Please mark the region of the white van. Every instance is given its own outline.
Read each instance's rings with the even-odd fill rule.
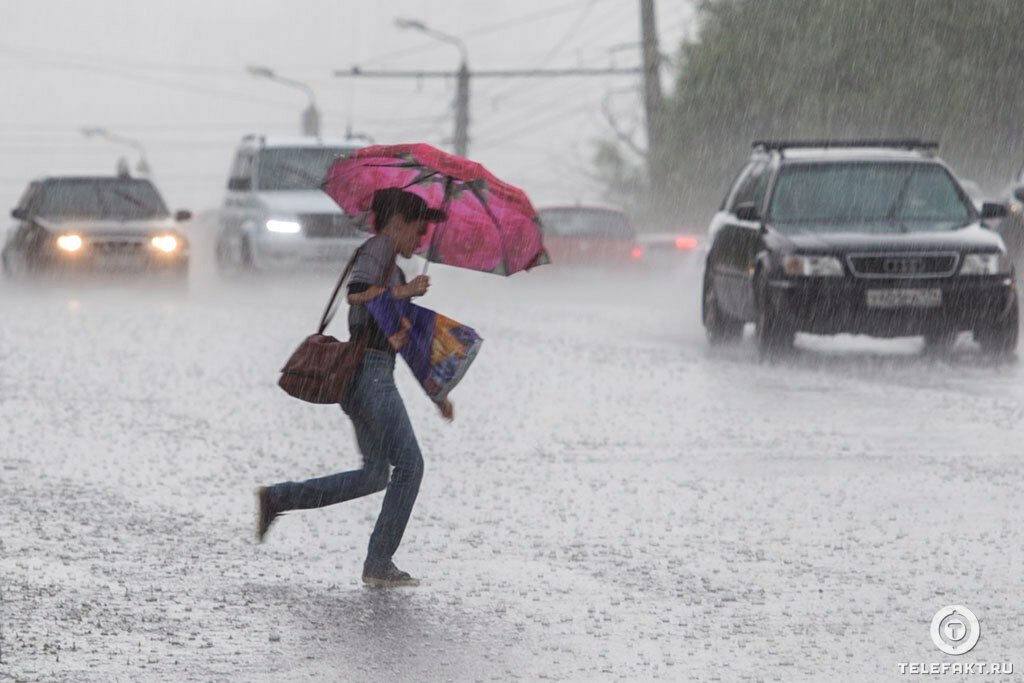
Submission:
[[[336,159],[361,147],[353,142],[310,137],[276,137],[249,134],[241,140],[231,169],[225,200],[219,215],[216,243],[217,266],[222,272],[271,269],[321,264],[339,268],[369,235],[347,216],[321,188],[327,172]]]

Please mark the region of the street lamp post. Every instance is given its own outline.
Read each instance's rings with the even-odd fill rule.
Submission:
[[[315,95],[311,87],[299,81],[277,75],[272,69],[262,66],[250,66],[247,71],[255,77],[264,78],[291,87],[301,90],[309,97],[309,103],[307,107],[302,113],[300,121],[301,131],[305,135],[320,137],[320,114],[316,104]]]
[[[134,139],[111,133],[107,129],[99,127],[84,127],[79,130],[85,137],[90,138],[95,137],[109,140],[109,141],[129,146],[135,149],[139,155],[139,159],[136,168],[140,175],[148,177],[151,173],[151,168],[146,158],[146,153],[141,141]]]
[[[396,26],[402,29],[409,29],[421,32],[434,38],[453,45],[459,50],[461,61],[456,75],[457,85],[455,104],[455,120],[453,140],[455,154],[465,157],[468,153],[470,73],[468,65],[468,53],[464,42],[457,37],[432,29],[419,20],[399,18],[395,20]]]

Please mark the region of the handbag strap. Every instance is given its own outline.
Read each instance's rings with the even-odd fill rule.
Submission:
[[[333,290],[326,307],[321,318],[317,333],[322,335],[325,330],[332,320],[336,312],[335,302],[344,283],[350,274],[354,266],[356,259],[369,240],[368,240],[356,249],[343,271],[341,276]],[[394,254],[386,271],[383,280],[385,284],[389,281],[396,264],[397,254]]]

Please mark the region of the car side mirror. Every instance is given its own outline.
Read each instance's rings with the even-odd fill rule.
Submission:
[[[1024,202],[1024,185],[1014,187],[1013,194],[1014,198],[1021,202]]]
[[[1003,203],[986,202],[982,204],[980,212],[982,219],[1002,218],[1006,216],[1008,212],[1006,207]]]
[[[27,218],[27,214],[25,210],[21,208],[16,208],[11,211],[12,218],[19,220],[24,220]]]
[[[193,216],[192,212],[188,210],[180,210],[176,211],[174,217],[177,222],[183,222],[191,220]]]
[[[757,221],[760,217],[756,206],[752,203],[741,203],[735,207],[735,214],[738,220],[749,221]]]
[[[252,182],[250,177],[235,177],[229,179],[228,186],[228,190],[243,191],[247,191],[251,189]]]

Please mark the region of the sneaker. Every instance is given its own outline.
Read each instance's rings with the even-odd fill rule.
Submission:
[[[419,580],[412,577],[406,572],[399,570],[391,561],[387,564],[378,568],[373,568],[364,566],[362,580],[367,586],[382,587],[419,586]]]
[[[281,514],[274,510],[270,498],[270,492],[267,487],[262,486],[256,489],[257,503],[257,526],[256,535],[259,542],[262,543],[267,532],[272,523]]]

